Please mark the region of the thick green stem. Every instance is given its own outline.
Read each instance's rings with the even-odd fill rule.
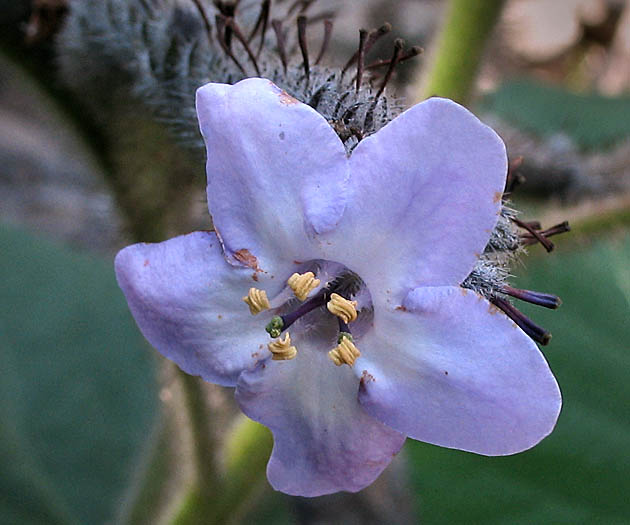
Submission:
[[[214,454],[216,446],[211,432],[210,417],[211,413],[207,404],[202,382],[199,377],[189,375],[178,369],[177,370],[183,390],[192,436],[196,480],[199,492],[202,497],[217,498],[219,482]]]
[[[267,460],[272,447],[271,433],[263,426],[241,415],[228,433],[224,450],[225,464],[225,473],[218,491],[214,492],[211,486],[196,486],[186,495],[172,521],[172,525],[199,525],[207,523],[221,524],[233,522],[236,516],[244,514],[257,501],[264,489],[261,492],[261,482],[265,483],[264,478]]]
[[[479,65],[487,39],[491,34],[505,0],[451,0],[448,7],[445,21],[440,34],[436,53],[423,90],[423,98],[434,96],[443,96],[464,104],[469,101]]]

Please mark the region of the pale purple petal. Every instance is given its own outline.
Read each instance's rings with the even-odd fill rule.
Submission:
[[[355,363],[356,374],[364,377],[359,399],[368,412],[386,424],[416,439],[442,446],[489,455],[507,455],[527,449],[535,445],[553,430],[561,407],[561,395],[557,384],[544,358],[534,343],[508,318],[475,293],[458,287],[427,287],[413,290],[399,309],[380,310],[376,314],[374,330],[358,343],[363,355]]]
[[[418,286],[460,284],[471,271],[479,253],[483,252],[496,221],[506,177],[507,161],[504,144],[494,131],[482,123],[466,109],[451,100],[432,98],[409,109],[376,133],[360,142],[351,155],[350,197],[344,217],[334,233],[327,235],[329,258],[339,260],[361,275],[375,295],[388,289],[397,301],[402,301],[407,291]]]
[[[241,370],[253,367],[258,360],[267,356],[265,325],[271,315],[268,311],[251,317],[248,306],[240,299],[246,295],[250,287],[264,285],[264,276],[257,277],[262,283],[254,281],[252,270],[236,268],[225,261],[219,240],[213,232],[195,232],[155,244],[136,244],[123,249],[116,257],[115,265],[118,282],[125,295],[132,313],[142,333],[153,346],[187,373],[200,376],[207,381],[227,386],[234,386]]]
[[[268,80],[252,77],[231,86],[220,84],[208,84],[197,91],[197,109],[201,130],[207,146],[208,202],[210,211],[229,260],[236,264],[244,263],[242,254],[246,255],[247,263],[267,272],[271,266],[288,271],[293,260],[313,257],[310,239],[317,233],[328,231],[336,225],[345,207],[345,192],[349,171],[344,145],[325,119],[313,109],[291,97]]]
[[[298,356],[290,361],[270,361],[259,364],[255,370],[244,372],[239,379],[235,395],[243,412],[251,418],[269,427],[274,434],[274,446],[267,470],[268,479],[275,489],[292,495],[315,496],[341,491],[355,492],[372,483],[402,447],[405,437],[370,417],[358,403],[357,396],[359,382],[347,366],[337,367],[328,359],[326,352],[329,348],[315,348],[311,341],[294,341],[298,349]]]

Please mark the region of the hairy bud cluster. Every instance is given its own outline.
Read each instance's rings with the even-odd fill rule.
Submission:
[[[379,60],[384,77],[377,85],[365,72],[365,55],[375,40],[392,28],[387,24],[372,32],[361,31],[359,49],[344,68],[331,68],[318,65],[327,44],[327,37],[316,60],[309,60],[305,42],[305,9],[285,8],[285,13],[272,19],[269,10],[271,2],[265,1],[236,13],[237,2],[214,2],[214,7],[196,0],[85,0],[72,3],[66,26],[58,41],[61,71],[65,81],[85,97],[85,102],[108,108],[109,98],[118,91],[136,94],[135,103],[148,104],[158,119],[168,125],[180,143],[203,149],[193,101],[195,89],[209,82],[234,83],[249,76],[267,77],[296,99],[311,106],[328,120],[343,142],[349,154],[362,139],[377,131],[401,112],[401,103],[384,90],[397,62],[419,54],[419,47],[402,52],[402,41],[396,41],[394,55],[390,60]],[[504,205],[499,219],[486,248],[462,286],[474,290],[489,299],[507,300],[504,291],[510,267],[525,245],[515,226],[515,211]],[[536,235],[527,241],[536,242]],[[316,2],[302,3],[308,7]]]
[[[284,69],[271,32],[267,33],[257,61],[258,72],[253,68],[241,43],[233,37],[229,48],[244,71],[227,55],[218,42],[218,30],[212,21],[218,12],[207,6],[205,13],[196,8],[196,2],[185,3],[173,0],[85,0],[73,3],[64,30],[58,40],[59,60],[64,81],[85,97],[85,101],[101,108],[118,89],[135,94],[137,101],[150,105],[158,119],[169,125],[180,142],[202,149],[203,144],[199,136],[194,105],[194,91],[207,82],[234,83],[249,76],[261,76],[268,78],[295,98],[311,106],[331,122],[350,151],[360,139],[373,133],[401,112],[401,103],[386,94],[376,97],[377,91],[369,82],[363,82],[357,92],[352,73],[342,74],[340,69],[312,66],[306,76],[302,59],[295,53],[289,57]],[[296,42],[287,42],[286,48],[296,48]],[[259,34],[251,46],[257,50]],[[244,18],[252,18],[252,13],[244,12]],[[285,20],[287,29],[295,26]]]

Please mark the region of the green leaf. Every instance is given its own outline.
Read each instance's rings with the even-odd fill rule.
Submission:
[[[543,349],[563,391],[564,406],[557,426],[551,435],[532,450],[510,457],[489,458],[410,441],[407,447],[414,461],[413,484],[419,498],[419,512],[424,524],[482,523],[486,524],[549,523],[626,523],[630,512],[630,416],[630,383],[627,378],[630,367],[630,237],[598,243],[569,253],[559,250],[551,255],[527,260],[526,275],[514,281],[518,287],[557,293],[565,302],[558,311],[521,307],[525,312],[553,333],[553,341]]]
[[[3,423],[0,429],[0,523],[103,523],[114,518],[132,473],[139,450],[150,430],[156,411],[155,364],[132,320],[114,278],[112,261],[75,253],[17,230],[0,227],[0,273],[2,296],[0,311],[1,414]]]
[[[572,138],[579,147],[586,149],[596,149],[609,146],[630,136],[630,97],[607,97],[597,94],[580,94],[571,92],[564,89],[532,81],[521,80],[506,82],[494,93],[486,97],[482,105],[485,109],[498,115],[514,125],[540,136],[546,136],[562,132]]]

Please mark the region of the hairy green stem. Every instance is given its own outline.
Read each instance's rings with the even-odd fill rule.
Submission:
[[[469,102],[481,58],[488,38],[491,34],[505,0],[484,0],[480,1],[462,0],[451,0],[447,9],[446,18],[439,37],[437,50],[423,90],[423,98],[434,96],[443,96],[464,104]]]

